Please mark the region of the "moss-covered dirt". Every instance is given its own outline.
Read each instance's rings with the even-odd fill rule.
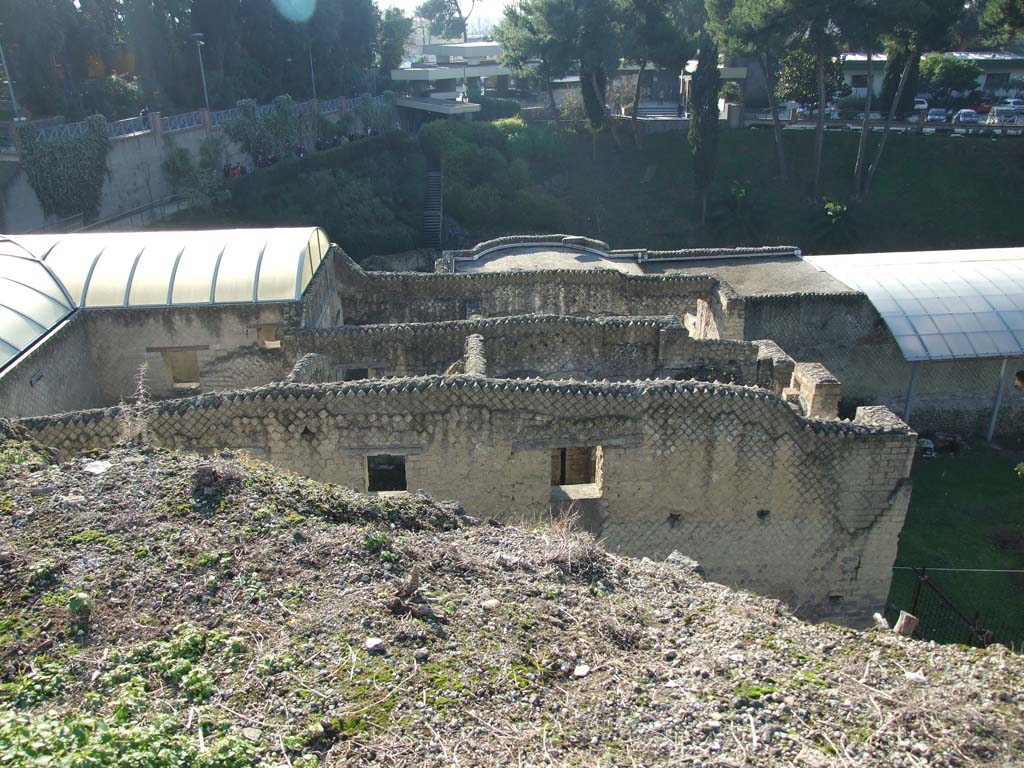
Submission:
[[[613,557],[565,524],[530,530],[474,520],[456,506],[418,495],[375,498],[308,481],[232,453],[207,458],[127,445],[60,464],[5,425],[0,451],[0,766],[127,766],[499,765],[913,766],[1012,765],[1024,760],[1024,660],[998,646],[983,651],[915,642],[881,630],[868,633],[799,622],[779,603],[705,582],[682,561],[657,563]]]

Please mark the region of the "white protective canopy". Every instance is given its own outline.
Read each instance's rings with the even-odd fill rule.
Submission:
[[[10,238],[40,259],[60,279],[77,306],[87,308],[206,305],[213,304],[297,301],[331,246],[325,232],[318,228],[287,228],[277,229],[149,232],[19,236]]]
[[[907,361],[922,361],[1000,357],[1004,358],[1024,355],[1024,248],[906,252],[844,255],[804,256],[805,260],[849,286],[866,294],[889,328]]]
[[[79,308],[154,307],[298,301],[330,248],[329,238],[321,228],[306,228],[7,236],[0,238],[0,370]]]
[[[34,258],[11,240],[0,240],[0,370],[23,351],[49,332],[76,310],[74,304],[59,282],[43,263]]]

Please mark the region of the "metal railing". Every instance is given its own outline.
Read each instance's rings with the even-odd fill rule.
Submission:
[[[64,139],[77,138],[85,135],[87,130],[84,122],[73,123],[51,126],[38,129],[37,134],[38,140],[43,142],[48,141]]]
[[[956,604],[948,593],[949,580],[990,577],[993,572],[938,568],[934,569],[896,566],[894,570],[893,588],[890,599],[898,594],[897,601],[904,604],[887,603],[886,618],[894,625],[902,609],[919,618],[913,637],[943,643],[955,643],[984,648],[993,643],[1000,643],[1020,651],[1024,637],[1005,617],[989,616],[983,618],[979,610],[966,610]],[[991,584],[971,583],[973,593],[991,592]],[[940,573],[947,581],[947,589],[941,588],[935,579]],[[1007,606],[1010,611],[1016,595],[1007,595]]]
[[[117,138],[140,133],[148,132],[150,128],[148,117],[144,117],[140,116],[117,121],[108,124],[108,135],[112,138]]]
[[[88,125],[84,122],[39,126],[35,131],[40,142],[77,138],[86,135]],[[119,138],[152,131],[151,116],[140,116],[108,123],[108,135],[112,138]],[[161,117],[161,129],[165,132],[171,132],[196,129],[203,126],[202,110]],[[240,117],[242,112],[239,106],[223,110],[210,111],[209,121],[211,128],[221,128],[227,123]],[[344,97],[319,100],[317,106],[321,115],[344,111],[349,103]],[[293,103],[293,111],[298,114],[308,114],[314,109],[311,101]],[[274,103],[257,105],[256,115],[262,117],[272,114],[274,110]],[[0,145],[0,155],[17,155],[17,148],[13,145]]]
[[[228,122],[238,119],[242,113],[240,107],[235,107],[224,110],[216,111],[210,113],[210,119],[211,127],[221,127]]]
[[[188,130],[202,127],[203,124],[201,111],[196,111],[164,117],[161,118],[162,124],[162,128],[164,132],[172,132],[182,130]]]

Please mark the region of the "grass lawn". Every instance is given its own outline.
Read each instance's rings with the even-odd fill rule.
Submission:
[[[773,138],[767,129],[722,131],[716,178],[711,190],[713,221],[701,228],[692,187],[692,162],[685,132],[671,132],[647,136],[641,153],[629,147],[617,151],[609,142],[600,146],[597,163],[592,159],[590,141],[582,136],[573,148],[573,168],[546,183],[574,214],[565,230],[606,240],[616,247],[676,248],[701,245],[794,244],[808,253],[909,250],[1009,245],[1024,242],[1024,222],[1015,210],[1016,190],[1024,189],[1024,141],[893,134],[890,138],[869,199],[861,205],[850,202],[858,136],[854,131],[826,134],[821,194],[850,206],[843,223],[828,227],[821,205],[809,205],[812,165],[813,131],[789,131],[783,135],[792,179],[785,185],[778,180]],[[742,211],[735,212],[734,196],[745,189]]]
[[[1024,479],[1017,475],[1014,467],[1024,459],[1020,454],[999,454],[979,447],[958,456],[944,455],[932,460],[918,459],[912,472],[914,488],[906,522],[899,543],[896,566],[1001,570],[1024,570]],[[983,623],[995,630],[996,638],[1019,645],[1024,644],[1024,574],[935,572],[931,575],[936,585],[951,598],[961,612],[971,617],[979,611]],[[896,570],[889,602],[907,610],[911,608],[915,578],[908,572]],[[923,603],[922,623],[927,622],[927,614],[942,610],[937,603]],[[959,631],[950,637],[936,629],[935,639],[958,639]]]

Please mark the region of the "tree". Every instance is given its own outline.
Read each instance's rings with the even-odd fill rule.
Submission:
[[[815,54],[805,49],[793,49],[782,58],[777,87],[777,98],[786,101],[794,101],[805,105],[818,104],[818,90],[816,60]],[[841,56],[829,58],[825,64],[825,83],[827,98],[841,98],[848,95],[851,91],[843,76],[843,61]]]
[[[890,16],[890,4],[884,0],[850,0],[838,7],[837,20],[846,44],[853,49],[866,51],[866,93],[863,118],[854,169],[854,198],[859,199],[862,193],[867,163],[868,138],[875,85],[875,67],[874,52],[881,44],[881,35],[890,28],[893,20]]]
[[[413,19],[406,17],[401,8],[389,8],[385,13],[382,20],[378,52],[381,70],[389,77],[391,71],[400,67],[404,56],[405,46],[413,30]]]
[[[790,14],[792,10],[788,0],[706,0],[708,27],[720,47],[731,53],[752,55],[756,58],[765,80],[772,120],[776,152],[780,178],[784,181],[788,178],[788,172],[783,141],[782,127],[778,115],[775,94],[775,69],[772,62],[787,43],[791,26]]]
[[[967,93],[977,88],[977,82],[983,70],[973,62],[960,59],[954,55],[928,55],[922,59],[920,68],[923,85],[938,103],[946,104],[953,92]]]
[[[880,140],[864,181],[863,196],[867,196],[883,155],[892,122],[906,92],[914,66],[919,65],[922,52],[944,46],[957,20],[964,11],[963,0],[889,0],[892,25],[885,37],[887,48],[907,51],[896,91],[892,97]]]
[[[681,72],[696,50],[696,32],[703,24],[705,13],[702,2],[695,3],[690,0],[622,0],[621,7],[623,49],[626,58],[639,66],[639,73],[635,83],[632,114],[634,140],[639,147],[640,139],[637,119],[644,70],[648,62],[671,72]]]
[[[720,78],[718,70],[718,48],[710,34],[706,32],[701,37],[697,69],[692,80],[691,117],[688,137],[692,152],[694,165],[694,184],[700,200],[702,226],[706,221],[708,192],[714,178],[717,160],[719,120],[718,98],[720,86]]]
[[[1003,43],[1008,42],[1024,34],[1024,0],[989,0],[980,18],[981,28],[991,36],[995,41]]]
[[[889,111],[900,83],[902,72],[909,58],[911,66],[901,99],[896,106],[896,114],[906,114],[913,110],[914,99],[919,89],[920,65],[920,56],[916,49],[912,49],[893,41],[886,49],[886,61],[883,73],[882,92],[880,100],[880,105],[885,111]]]
[[[468,21],[475,7],[476,0],[470,0],[470,7],[468,13],[463,14],[459,0],[426,0],[417,7],[415,12],[417,16],[429,22],[431,34],[447,39],[462,37],[465,43],[468,35]]]
[[[517,4],[510,4],[505,7],[503,19],[494,31],[495,38],[502,46],[502,63],[518,75],[532,75],[545,83],[552,113],[557,112],[554,97],[552,81],[566,75],[572,67],[577,55],[575,36],[577,29],[573,4],[568,0],[524,0]]]

